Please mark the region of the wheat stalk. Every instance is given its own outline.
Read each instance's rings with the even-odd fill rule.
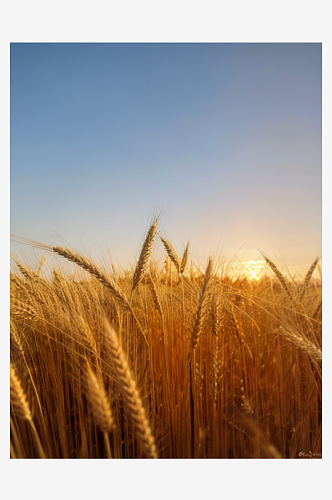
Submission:
[[[220,303],[218,299],[214,296],[211,306],[212,331],[214,335],[213,340],[213,351],[212,374],[212,395],[215,404],[217,401],[220,377],[220,370],[221,366],[220,357],[219,343],[220,317]]]

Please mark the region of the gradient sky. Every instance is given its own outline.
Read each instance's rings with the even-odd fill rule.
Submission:
[[[91,250],[108,247],[113,258],[123,265],[134,261],[154,210],[162,210],[160,227],[181,254],[189,238],[194,258],[204,264],[210,252],[220,253],[231,259],[236,253],[241,261],[260,259],[259,249],[278,262],[283,259],[290,268],[308,267],[321,252],[322,168],[322,99],[321,43],[77,43],[12,43],[10,68],[11,124],[11,233],[51,244],[66,245],[55,233],[79,248],[83,244]]]

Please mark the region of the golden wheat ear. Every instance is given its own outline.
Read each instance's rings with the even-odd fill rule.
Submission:
[[[111,293],[118,302],[125,308],[130,308],[129,303],[123,292],[118,289],[117,288],[114,283],[113,283],[91,262],[84,257],[74,252],[67,248],[63,249],[62,247],[53,247],[52,250],[59,255],[63,257],[69,261],[74,263],[82,268],[88,272],[93,276],[99,280]]]
[[[317,257],[309,269],[306,276],[304,280],[303,286],[300,293],[299,297],[299,301],[302,301],[304,297],[305,293],[310,281],[313,274],[316,268],[319,261],[319,257]]]
[[[102,379],[95,373],[88,362],[85,362],[84,369],[86,392],[93,416],[95,422],[102,432],[106,433],[110,433],[114,425],[114,421],[110,404]]]
[[[187,263],[188,259],[189,249],[189,240],[187,244],[187,245],[183,254],[183,255],[180,266],[179,270],[180,276],[182,276],[186,268]]]
[[[32,422],[32,417],[29,405],[26,396],[19,379],[12,364],[10,364],[10,400],[12,412],[19,418]]]
[[[181,262],[171,243],[159,234],[159,236],[163,244],[167,254],[175,266],[178,272],[180,273]]]
[[[159,298],[156,286],[152,277],[150,273],[149,277],[148,282],[151,292],[154,306],[156,310],[160,313],[161,317],[163,316],[163,312],[161,304]]]
[[[114,427],[114,420],[111,407],[110,402],[105,389],[102,377],[95,372],[88,361],[85,361],[84,366],[84,372],[85,386],[87,397],[92,413],[94,421],[97,426],[102,432],[105,446],[106,454],[108,458],[113,458],[109,437],[110,433]]]
[[[139,394],[135,381],[128,364],[127,358],[123,350],[116,333],[105,318],[104,320],[105,330],[105,342],[107,351],[110,357],[110,364],[112,364],[114,375],[114,379],[123,398],[126,409],[129,417],[134,424],[137,438],[141,445],[147,457],[153,459],[158,458],[157,450],[154,437],[151,430],[142,401]]]
[[[138,285],[142,279],[145,273],[147,266],[148,260],[152,252],[152,248],[155,237],[157,230],[157,218],[151,226],[147,234],[146,238],[142,247],[140,255],[134,272],[132,284],[132,288],[131,293],[133,292]]]
[[[292,302],[295,303],[294,299],[290,291],[289,287],[285,278],[283,275],[274,263],[267,257],[263,254],[261,254],[264,258],[267,263],[278,279],[286,293]]]
[[[21,382],[11,362],[10,364],[10,397],[11,411],[17,418],[25,420],[28,422],[31,428],[39,458],[46,458],[46,456],[33,420],[29,405],[24,391],[22,387]]]

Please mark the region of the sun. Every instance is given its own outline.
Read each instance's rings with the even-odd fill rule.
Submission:
[[[261,271],[262,271],[263,265],[263,261],[249,261],[244,263],[245,268],[248,273],[248,278],[252,280],[259,280]]]

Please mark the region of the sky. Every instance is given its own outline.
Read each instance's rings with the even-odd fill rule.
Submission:
[[[262,252],[277,262],[282,262],[295,272],[305,272],[322,250],[322,43],[10,43],[10,217],[11,233],[48,244],[86,248],[93,254],[107,247],[113,259],[125,267],[134,263],[154,213],[160,213],[159,227],[181,255],[189,239],[193,258],[204,265],[211,252],[239,262],[260,261]]]

